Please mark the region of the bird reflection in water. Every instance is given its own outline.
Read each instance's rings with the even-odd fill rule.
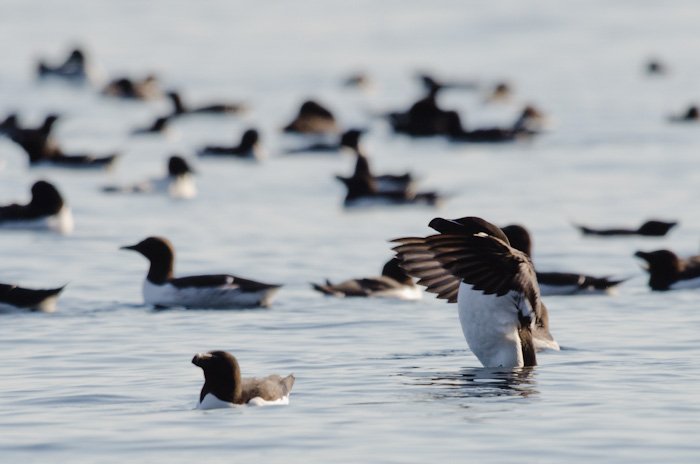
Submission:
[[[531,367],[509,369],[497,368],[463,368],[456,372],[410,372],[402,374],[412,386],[419,386],[430,387],[430,395],[433,400],[468,398],[517,397],[526,398],[539,393],[536,387],[535,369]]]

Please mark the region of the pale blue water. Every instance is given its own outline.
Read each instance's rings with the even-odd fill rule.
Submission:
[[[2,231],[0,281],[40,287],[69,283],[55,314],[3,315],[0,333],[0,461],[5,462],[312,462],[698,462],[700,321],[697,290],[652,295],[633,252],[668,247],[683,255],[698,253],[699,239],[700,126],[669,126],[663,119],[699,97],[700,67],[695,47],[700,9],[692,2],[450,2],[305,2],[42,2],[4,1],[0,18],[0,112],[19,111],[26,123],[36,123],[47,111],[59,111],[58,137],[69,149],[120,150],[125,153],[113,173],[28,169],[24,155],[10,142],[0,139],[0,203],[26,199],[32,181],[46,177],[57,184],[74,210],[77,231],[71,236]],[[484,371],[465,345],[454,308],[429,296],[419,303],[326,299],[310,291],[308,282],[377,274],[389,254],[389,238],[428,232],[426,224],[434,216],[480,215],[498,224],[523,223],[534,233],[535,261],[542,270],[567,270],[632,277],[614,297],[549,297],[552,332],[565,350],[539,356],[540,365],[530,374]],[[332,175],[352,170],[350,157],[278,157],[280,149],[298,142],[278,133],[303,99],[313,96],[327,103],[345,125],[370,127],[366,145],[376,171],[414,170],[426,186],[453,194],[442,209],[410,208],[344,212],[340,206],[343,191]],[[508,146],[451,146],[440,140],[412,140],[393,136],[382,122],[367,117],[374,112],[407,106],[421,91],[410,75],[418,69],[434,69],[440,76],[512,81],[516,101],[489,107],[480,94],[447,92],[443,104],[461,109],[470,125],[510,122],[524,102],[534,102],[552,117],[552,131],[531,143]],[[92,91],[61,85],[39,85],[32,79],[33,61],[38,56],[58,59],[75,42],[84,42],[105,75],[159,73],[168,86],[178,87],[193,104],[215,98],[249,101],[254,110],[242,117],[179,120],[168,137],[130,138],[127,131],[166,111],[167,103],[124,103],[102,99]],[[154,311],[141,305],[140,286],[148,264],[143,258],[117,249],[152,234],[168,236],[177,247],[179,273],[228,272],[285,285],[270,311]],[[189,363],[194,352],[221,348],[236,353],[247,375],[294,372],[297,379],[289,406],[201,412],[193,409],[202,381],[200,370]],[[194,160],[194,149],[206,143],[229,143],[250,125],[260,126],[270,158],[261,164],[197,160],[199,198],[185,203],[158,197],[107,197],[98,192],[100,185],[138,180],[163,172],[166,156],[178,152]],[[679,219],[682,225],[665,239],[594,240],[580,238],[569,222],[631,226],[648,217]],[[340,88],[341,77],[365,69],[376,83],[368,93]],[[641,69],[649,56],[660,56],[672,68],[669,77],[648,79]]]

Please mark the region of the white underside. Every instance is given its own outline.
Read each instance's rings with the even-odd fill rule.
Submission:
[[[384,298],[404,300],[418,300],[422,298],[423,294],[422,289],[416,286],[409,286],[405,285],[400,288],[383,291],[374,292],[370,295],[371,297]]]
[[[69,208],[64,206],[57,214],[36,219],[29,220],[3,221],[0,225],[3,229],[32,230],[46,230],[56,232],[62,234],[70,234],[74,229],[74,223],[72,214]]]
[[[669,288],[673,290],[686,289],[692,289],[700,287],[700,277],[695,278],[691,279],[680,280],[674,283]]]
[[[113,188],[119,193],[134,194],[166,194],[175,199],[190,199],[196,197],[197,193],[197,188],[191,175],[182,175],[180,176],[168,176],[164,178],[154,179],[122,187]]]
[[[181,199],[191,199],[197,196],[197,189],[195,183],[190,175],[181,175],[183,176],[169,177],[163,180],[167,182],[167,192],[172,198]]]
[[[35,306],[29,307],[19,307],[12,305],[0,302],[0,313],[10,313],[25,312],[34,311],[48,313],[52,313],[56,311],[57,305],[58,295],[54,295],[45,299],[39,304]]]
[[[462,282],[459,287],[458,300],[459,317],[463,333],[470,348],[475,355],[485,367],[501,367],[508,368],[524,366],[520,339],[518,333],[518,302],[523,300],[517,292],[512,291],[503,296],[485,295],[482,291],[474,290],[471,285]]]
[[[194,287],[178,288],[170,284],[156,285],[145,279],[143,285],[143,296],[146,304],[169,307],[182,307],[206,309],[230,309],[250,307],[269,306],[278,289],[274,288],[255,292],[242,292],[237,285],[226,285],[215,287]]]
[[[260,406],[283,405],[289,405],[289,396],[287,396],[271,401],[264,400],[263,398],[259,397],[252,398],[248,403],[239,405],[227,402],[221,400],[209,392],[200,403],[197,404],[196,409],[206,410],[213,409],[230,408],[250,406]]]

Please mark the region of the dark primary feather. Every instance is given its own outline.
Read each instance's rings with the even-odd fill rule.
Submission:
[[[23,308],[30,308],[38,305],[47,298],[54,296],[60,293],[64,287],[49,289],[29,289],[10,284],[0,284],[0,302]]]
[[[533,266],[527,255],[510,247],[504,234],[495,226],[479,218],[463,218],[456,220],[447,220],[437,217],[429,225],[436,230],[450,232],[424,237],[411,237],[392,240],[400,245],[393,248],[402,263],[402,267],[411,275],[419,279],[418,283],[427,287],[427,291],[438,294],[438,298],[446,299],[450,302],[456,302],[461,280],[486,294],[504,295],[512,290],[524,293],[535,311],[539,311],[540,303],[539,290]]]

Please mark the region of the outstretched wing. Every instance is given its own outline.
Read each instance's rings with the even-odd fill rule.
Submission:
[[[399,238],[393,241],[400,244],[393,248],[402,263],[402,267],[411,275],[419,279],[418,283],[426,286],[427,290],[450,302],[456,302],[460,282],[464,282],[487,294],[504,295],[512,290],[524,293],[535,312],[539,306],[539,291],[533,266],[529,258],[521,252],[512,248],[504,240],[482,232],[467,235],[448,233],[438,234],[422,238],[418,237]]]

